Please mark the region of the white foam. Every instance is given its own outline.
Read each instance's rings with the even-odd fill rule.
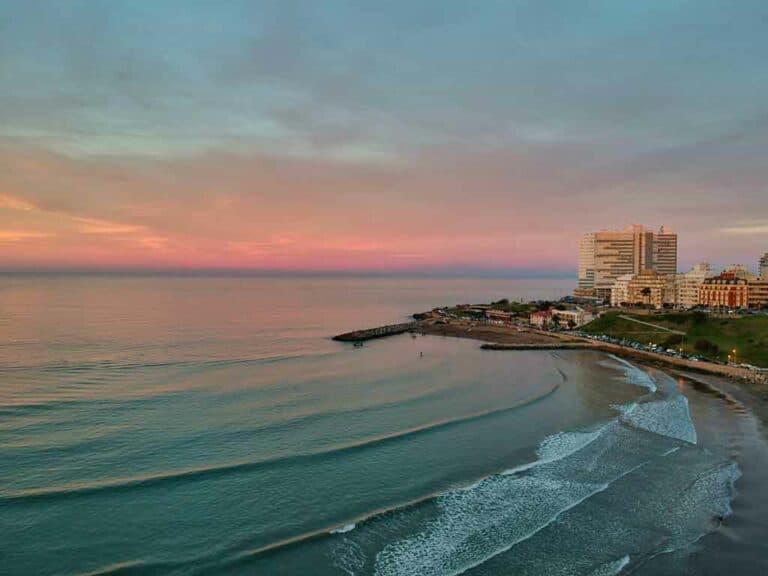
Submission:
[[[469,485],[458,488],[457,489],[457,490],[462,491],[468,491],[474,489],[478,486],[484,481],[485,481],[485,477]]]
[[[334,529],[329,532],[332,534],[342,534],[347,533],[355,529],[357,524],[353,523],[349,523],[341,527]]]
[[[621,421],[641,429],[672,438],[695,444],[697,443],[697,433],[691,418],[686,397],[681,394],[664,400],[638,404],[631,409],[624,412],[621,416]]]
[[[630,461],[623,459],[605,466],[603,460],[622,438],[650,438],[644,435],[638,437],[636,430],[640,429],[695,445],[697,436],[685,396],[680,395],[673,379],[654,380],[649,374],[618,358],[614,358],[633,383],[658,393],[639,402],[613,407],[622,414],[600,427],[584,431],[556,433],[542,441],[536,452],[538,460],[508,469],[502,475],[489,477],[464,488],[446,493],[436,500],[437,515],[414,534],[386,545],[375,557],[375,573],[379,576],[455,576],[476,567],[524,542],[558,521],[562,515],[658,457],[666,457],[678,451],[680,446],[669,448],[669,442],[664,443],[665,452],[660,450],[629,467]],[[594,567],[591,576],[612,576],[620,573],[631,561],[627,555]],[[578,476],[568,472],[574,465],[582,472]],[[595,449],[580,452],[597,441]],[[584,458],[595,463],[585,467]],[[626,551],[617,549],[616,557]],[[530,469],[530,474],[516,475]]]
[[[455,576],[479,565],[538,533],[567,511],[607,488],[608,484],[597,485],[529,477],[511,478],[497,477],[494,481],[482,483],[476,490],[449,493],[440,498],[441,515],[424,531],[412,537],[390,544],[377,554],[375,574],[379,576]]]
[[[639,368],[633,364],[619,357],[609,353],[609,357],[618,362],[625,375],[625,380],[627,383],[647,388],[652,392],[656,392],[657,386],[653,377],[647,372]]]
[[[647,463],[643,462],[600,484],[594,484],[556,479],[544,476],[526,476],[511,478],[500,476],[481,483],[476,490],[449,492],[438,500],[441,510],[439,517],[432,521],[425,530],[416,535],[388,545],[376,557],[376,575],[381,576],[456,576],[480,565],[541,532],[566,512],[576,507],[593,496],[608,489],[612,483],[634,472]]]
[[[543,460],[550,462],[557,461],[578,451],[590,444],[600,436],[606,427],[603,427],[596,430],[581,432],[559,432],[545,439],[540,445],[537,451],[537,455]]]
[[[619,574],[630,562],[630,555],[626,555],[619,559],[603,564],[591,573],[590,576],[614,576]]]
[[[537,466],[544,464],[552,463],[563,459],[575,453],[589,445],[598,438],[606,429],[611,423],[597,430],[584,432],[563,432],[557,433],[544,439],[537,450],[538,460],[505,470],[501,475],[511,475],[528,470]]]

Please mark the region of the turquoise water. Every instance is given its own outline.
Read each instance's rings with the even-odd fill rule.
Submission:
[[[571,281],[296,277],[126,278],[84,277],[7,277],[0,279],[0,572],[11,574],[542,574],[697,574],[746,562],[740,573],[765,574],[765,529],[759,495],[767,462],[763,429],[739,403],[695,388],[692,383],[594,352],[488,352],[468,340],[404,335],[353,348],[328,338],[344,330],[404,320],[408,313],[441,304],[566,293]]]

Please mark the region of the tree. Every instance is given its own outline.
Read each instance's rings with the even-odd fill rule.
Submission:
[[[494,309],[509,311],[510,309],[510,302],[506,297],[497,301],[491,303],[491,307]]]

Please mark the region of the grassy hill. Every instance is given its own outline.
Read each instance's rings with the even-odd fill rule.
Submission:
[[[653,343],[676,349],[681,348],[687,353],[727,360],[729,354],[736,350],[736,362],[768,367],[768,316],[763,315],[740,318],[716,318],[700,313],[679,313],[649,316],[610,312],[581,328],[585,332],[629,339],[643,343]],[[685,336],[679,336],[662,328],[677,332],[683,332]]]

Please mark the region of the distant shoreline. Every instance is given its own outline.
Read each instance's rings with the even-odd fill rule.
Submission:
[[[337,340],[361,343],[371,339],[407,333],[471,339],[482,342],[481,348],[491,351],[507,351],[573,349],[602,351],[642,363],[672,370],[706,374],[727,379],[733,381],[755,401],[753,408],[764,423],[768,426],[768,374],[753,372],[746,368],[685,359],[627,347],[607,342],[597,341],[581,337],[523,327],[487,324],[458,319],[440,320],[429,318],[402,324],[356,331],[333,337]]]

